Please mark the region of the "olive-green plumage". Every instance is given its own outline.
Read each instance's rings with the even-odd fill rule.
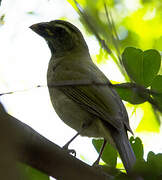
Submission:
[[[85,41],[80,31],[73,25],[68,22],[60,20],[57,20],[45,23],[39,23],[31,26],[32,29],[46,40],[52,53],[48,68],[47,79],[51,101],[56,112],[63,121],[69,126],[82,134],[80,135],[91,137],[100,137],[104,138],[117,148],[126,169],[129,172],[135,162],[135,157],[127,136],[127,130],[132,132],[130,127],[126,110],[120,98],[114,89],[110,86],[110,82],[107,78],[97,67],[92,61]],[[108,83],[104,86],[100,85],[95,85],[98,83]],[[74,85],[70,86],[64,85],[70,82]],[[83,85],[84,82],[90,82],[90,85]],[[76,86],[74,83],[81,84]],[[57,86],[59,84],[62,86]]]

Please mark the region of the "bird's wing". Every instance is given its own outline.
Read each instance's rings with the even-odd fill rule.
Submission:
[[[83,108],[91,113],[95,115],[103,120],[107,121],[111,125],[119,130],[123,127],[124,122],[123,121],[124,116],[123,118],[122,108],[121,106],[116,100],[115,94],[112,92],[111,88],[107,86],[90,85],[84,86],[69,86],[58,88],[65,94],[70,98],[77,103]]]
[[[56,66],[58,67],[54,70],[58,71],[53,73],[56,75],[54,75],[56,79],[65,82],[65,83],[73,79],[75,85],[75,82],[84,81],[91,81],[95,83],[106,83],[108,84],[104,86],[90,83],[89,85],[82,85],[66,86],[58,87],[61,91],[87,111],[97,116],[101,119],[108,122],[111,125],[119,130],[123,129],[123,124],[126,128],[126,129],[132,132],[130,127],[126,110],[120,98],[116,92],[113,88],[109,86],[110,82],[109,81],[106,77],[92,62],[93,61],[79,62],[73,63],[74,67],[72,71],[70,66],[68,62],[69,59],[61,63],[64,63],[64,69],[58,69],[62,66]]]

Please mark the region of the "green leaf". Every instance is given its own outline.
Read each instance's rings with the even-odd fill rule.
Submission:
[[[149,166],[145,160],[138,160],[138,158],[133,168],[133,173],[138,174],[143,177],[143,180],[154,180],[155,176],[151,174],[153,173],[150,172],[150,167]]]
[[[134,152],[137,159],[142,160],[143,159],[144,151],[142,142],[140,138],[138,137],[135,138],[132,136],[129,141],[130,141],[132,147]]]
[[[155,155],[155,153],[151,151],[150,151],[147,156],[147,161],[151,161],[151,160]]]
[[[161,180],[162,176],[162,154],[160,154],[160,153],[156,155],[152,152],[149,152],[147,158],[147,162],[143,160],[138,160],[137,158],[137,161],[133,169],[133,173],[142,175],[143,179],[150,180]]]
[[[115,148],[114,148],[107,142],[106,146],[105,147],[101,158],[102,158],[103,161],[107,164],[112,167],[116,167],[117,159],[117,152]],[[94,139],[93,138],[92,143],[94,146],[97,152],[99,153],[101,148],[104,141],[103,139]]]
[[[143,76],[144,84],[146,87],[150,85],[157,74],[160,68],[161,64],[161,58],[160,54],[157,50],[153,49],[148,50],[144,51],[143,56]]]
[[[144,93],[146,92],[141,92],[138,88],[134,87],[127,88],[125,87],[117,87],[116,85],[115,89],[121,98],[123,100],[128,102],[132,104],[140,104],[146,101],[147,101],[147,100],[149,96],[149,94]]]
[[[158,93],[162,93],[162,75],[157,75],[153,81],[151,85],[151,89],[157,92]]]
[[[153,93],[152,96],[156,104],[161,112],[162,112],[162,75],[157,75],[151,85],[151,89],[157,93]]]
[[[142,64],[142,54],[143,54],[142,50],[131,47],[127,47],[122,54],[122,58],[123,64],[130,78],[136,82],[140,81],[140,78],[142,74],[141,70]]]
[[[18,167],[20,170],[23,177],[24,175],[24,179],[27,180],[51,180],[48,178],[50,177],[45,174],[36,169],[33,168],[27,165],[22,163],[18,163]]]
[[[149,152],[147,158],[147,162],[150,167],[151,170],[152,168],[153,173],[157,175],[159,174],[160,175],[162,171],[162,153],[156,154],[156,156],[153,152]]]
[[[130,78],[135,82],[140,85],[142,85],[146,87],[150,86],[150,85],[157,74],[160,68],[161,61],[161,57],[158,51],[151,49],[143,52],[142,50],[131,47],[127,47],[124,51],[122,55],[122,58],[123,64]]]
[[[158,109],[158,111],[159,109],[161,113],[162,111],[162,93],[159,94],[155,95],[157,94],[152,95]]]

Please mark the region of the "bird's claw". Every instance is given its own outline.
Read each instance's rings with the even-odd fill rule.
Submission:
[[[62,148],[70,154],[74,156],[75,158],[76,156],[76,151],[73,149],[68,149],[68,145],[64,145]]]
[[[73,149],[68,149],[67,152],[75,157],[76,157],[76,151]]]

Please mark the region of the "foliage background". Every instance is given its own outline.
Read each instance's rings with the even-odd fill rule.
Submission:
[[[123,76],[119,68],[112,57],[103,50],[94,36],[94,34],[89,30],[85,24],[81,24],[83,21],[75,10],[73,1],[59,0],[7,0],[2,2],[0,9],[0,47],[1,51],[0,56],[0,86],[1,93],[13,91],[21,91],[8,95],[1,96],[1,100],[4,104],[9,113],[26,123],[51,140],[61,146],[65,144],[76,132],[62,123],[54,112],[49,99],[47,88],[36,88],[37,85],[46,85],[46,72],[50,55],[49,49],[43,39],[32,32],[28,27],[33,24],[39,22],[48,21],[60,18],[71,22],[78,27],[84,34],[94,61],[108,77],[112,82],[121,83],[129,79],[126,75]],[[128,46],[135,46],[143,50],[155,48],[160,52],[162,51],[162,25],[161,21],[162,17],[162,2],[157,0],[114,0],[105,1],[111,9],[111,13],[113,18],[117,33],[119,38],[115,47],[112,36],[116,32],[109,31],[109,28],[104,9],[103,2],[96,0],[77,0],[80,4],[93,18],[96,29],[104,35],[106,41],[116,57],[123,52],[124,48]],[[129,114],[131,126],[135,133],[135,137],[138,136],[142,139],[144,146],[145,158],[149,150],[156,153],[162,152],[162,145],[161,140],[162,134],[161,125],[161,114],[153,109],[149,103],[145,103],[138,105],[133,105],[125,102]],[[85,161],[90,164],[96,159],[97,155],[89,138],[80,137],[70,145],[77,151],[77,157]],[[162,67],[159,73],[162,74]]]

